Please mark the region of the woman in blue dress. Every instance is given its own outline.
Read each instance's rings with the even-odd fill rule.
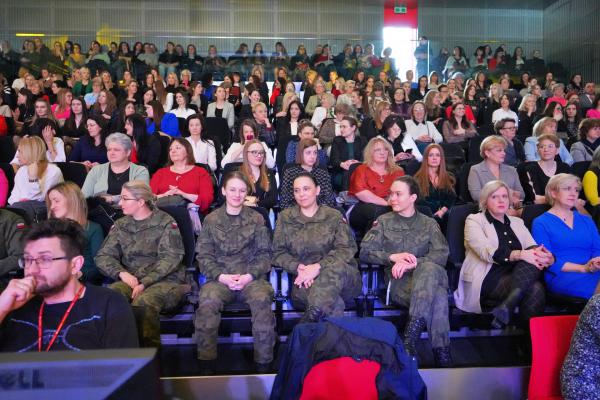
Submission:
[[[538,244],[543,245],[555,256],[555,261],[548,269],[545,274],[547,288],[553,293],[589,299],[593,294],[600,278],[600,236],[595,224],[589,216],[583,215],[573,209],[577,203],[581,186],[580,180],[575,175],[564,174],[558,174],[551,178],[546,187],[546,199],[552,208],[534,220],[532,232],[535,240]]]

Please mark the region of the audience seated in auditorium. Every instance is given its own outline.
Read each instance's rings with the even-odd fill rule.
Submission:
[[[558,137],[552,134],[543,134],[538,139],[537,150],[541,160],[534,162],[528,162],[524,169],[526,182],[523,186],[525,191],[527,200],[539,204],[546,204],[545,189],[550,178],[556,174],[565,173],[570,173],[570,167],[560,160],[556,161],[560,143]],[[582,213],[583,203],[578,203],[578,208]]]
[[[555,119],[550,117],[543,117],[537,121],[533,128],[533,135],[529,137],[525,140],[524,146],[526,158],[527,161],[535,161],[539,160],[540,156],[537,150],[538,137],[544,134],[557,134],[557,123]],[[563,141],[559,138],[559,155],[562,161],[568,165],[572,165],[574,161],[569,152],[565,146]]]
[[[244,205],[252,207],[259,207],[265,210],[270,210],[276,205],[278,196],[276,179],[273,171],[267,168],[266,163],[265,151],[261,141],[254,139],[246,142],[244,146],[244,156],[240,171],[248,183],[248,188]]]
[[[46,154],[46,148],[42,138],[35,136],[24,138],[19,142],[17,157],[20,166],[17,171],[14,178],[14,186],[8,200],[8,204],[14,207],[18,207],[27,210],[33,207],[34,209],[43,208],[43,202],[48,189],[63,180],[61,170],[54,164],[47,161]]]
[[[361,293],[361,280],[354,256],[357,250],[356,244],[348,225],[339,211],[318,203],[320,188],[314,175],[308,172],[302,172],[296,176],[292,183],[295,205],[285,210],[279,214],[273,238],[273,253],[272,264],[281,267],[290,274],[290,297],[295,304],[304,306],[305,310],[300,322],[317,322],[323,317],[342,317],[346,303],[353,303],[355,297]]]
[[[121,190],[119,203],[125,216],[116,221],[95,258],[96,264],[102,273],[116,281],[108,287],[122,294],[132,305],[144,308],[141,326],[143,340],[142,344],[146,347],[160,347],[160,324],[159,315],[161,311],[173,309],[180,304],[187,290],[184,279],[185,271],[182,261],[184,253],[182,239],[178,226],[172,217],[157,208],[154,199],[154,195],[146,182],[133,180],[124,184]]]
[[[480,313],[491,310],[495,318],[492,325],[499,328],[511,323],[516,306],[519,308],[518,325],[527,329],[531,317],[541,314],[544,309],[545,301],[544,288],[540,280],[544,269],[554,262],[552,254],[543,246],[538,246],[520,218],[507,215],[511,202],[510,189],[503,181],[495,180],[487,183],[483,187],[479,201],[480,212],[467,217],[464,230],[466,255],[461,269],[458,288],[454,293],[457,307],[468,312]]]
[[[137,113],[126,117],[125,126],[125,132],[132,142],[132,148],[130,156],[130,160],[134,163],[146,167],[151,176],[160,166],[161,144],[157,134],[147,132],[147,126],[143,117]]]
[[[363,155],[367,142],[365,138],[358,135],[358,122],[353,116],[344,116],[340,124],[340,131],[341,135],[334,138],[331,146],[329,164],[333,173],[332,177],[334,189],[341,190],[347,189],[349,178],[350,169],[352,165],[363,161]]]
[[[217,337],[223,306],[232,302],[242,302],[249,305],[252,316],[252,330],[254,338],[254,361],[258,364],[269,364],[273,360],[276,337],[275,330],[275,319],[271,306],[274,290],[265,278],[271,268],[271,235],[263,220],[262,216],[244,205],[250,192],[250,184],[242,173],[233,171],[227,174],[223,180],[222,194],[225,198],[225,204],[205,218],[196,246],[199,269],[208,281],[200,288],[198,304],[194,321],[198,351],[197,356],[199,360],[213,360],[217,358]],[[262,152],[262,146],[257,142]]]
[[[579,126],[579,140],[571,145],[570,152],[574,162],[591,161],[595,151],[600,145],[600,119],[592,118],[587,118],[582,120]]]
[[[204,130],[205,122],[204,117],[200,114],[193,114],[188,117],[186,122],[188,131],[190,135],[186,139],[190,144],[192,148],[195,162],[207,165],[214,173],[217,169],[217,165],[216,148],[212,140],[204,138]]]
[[[47,210],[47,214],[49,218],[56,218],[69,219],[78,223],[84,230],[86,242],[83,253],[84,262],[81,268],[80,280],[88,283],[97,285],[101,284],[103,280],[103,276],[97,268],[94,259],[103,242],[104,236],[102,229],[98,223],[88,220],[88,209],[86,201],[80,188],[72,182],[62,182],[55,185],[48,190],[45,199]]]
[[[243,162],[243,147],[246,141],[248,141],[259,138],[258,125],[251,119],[242,120],[239,130],[239,142],[235,142],[231,144],[227,152],[223,157],[221,164],[223,168],[228,164],[234,162]],[[272,153],[267,144],[261,141],[265,150],[266,164],[268,168],[273,168],[275,165],[275,160],[273,157]]]
[[[480,145],[480,154],[483,159],[483,161],[471,167],[468,177],[468,187],[471,197],[475,202],[479,202],[481,190],[487,182],[495,180],[500,180],[507,184],[510,190],[510,202],[509,215],[515,215],[516,210],[521,208],[521,203],[524,198],[525,194],[520,182],[516,169],[508,165],[504,164],[506,144],[506,140],[503,137],[494,135],[485,138]]]
[[[167,166],[160,169],[151,177],[150,184],[153,193],[157,196],[159,205],[164,205],[187,206],[191,203],[196,204],[202,213],[206,213],[214,198],[213,187],[213,183],[208,171],[201,167],[195,165],[194,157],[192,148],[189,142],[183,138],[174,138],[169,147],[168,161]]]
[[[19,258],[19,264],[25,271],[25,278],[11,280],[8,286],[0,295],[0,349],[5,352],[80,350],[123,348],[133,348],[138,346],[137,332],[132,310],[125,301],[109,289],[80,283],[78,279],[84,261],[85,233],[77,221],[52,219],[40,223],[32,228],[25,237],[24,256]],[[39,326],[40,332],[45,328],[54,334],[42,335],[30,326]],[[57,338],[69,332],[69,340]]]
[[[74,147],[71,151],[68,158],[70,162],[75,162],[82,163],[88,171],[92,168],[108,161],[107,156],[107,150],[105,146],[106,134],[106,122],[102,117],[96,116],[90,116],[85,122],[87,129],[82,136],[76,142]]]
[[[546,187],[546,199],[551,208],[533,221],[532,233],[536,242],[545,247],[554,255],[555,259],[544,275],[547,289],[552,293],[589,299],[593,294],[600,279],[600,236],[597,228],[591,218],[572,209],[577,205],[581,184],[578,177],[567,174],[558,174],[551,178]]]
[[[86,198],[95,197],[99,197],[112,204],[117,205],[119,201],[123,184],[129,181],[138,180],[149,183],[149,175],[148,170],[144,167],[131,162],[129,159],[132,149],[132,143],[130,138],[124,133],[113,133],[107,137],[105,142],[107,150],[108,163],[97,165],[90,170],[82,187],[82,191]]]
[[[422,153],[429,143],[440,143],[443,141],[443,137],[432,122],[426,120],[426,116],[425,103],[418,101],[411,106],[411,119],[405,120],[406,128],[406,134],[412,138],[417,145],[419,151]]]
[[[289,166],[283,171],[280,183],[280,196],[281,194],[280,205],[281,209],[289,208],[295,205],[295,198],[293,184],[295,177],[304,172],[308,172],[314,176],[320,188],[318,196],[318,204],[333,207],[336,205],[330,176],[327,169],[318,165],[318,147],[317,142],[313,139],[301,139],[297,144],[295,164]]]
[[[390,193],[390,187],[395,178],[404,175],[404,171],[395,163],[392,146],[382,137],[375,137],[369,141],[364,151],[364,162],[355,169],[350,179],[349,195],[354,196],[358,199],[358,203],[353,206],[348,214],[350,226],[361,236],[371,227],[373,222],[378,216],[390,211],[387,199]]]
[[[385,277],[388,289],[386,301],[409,308],[409,318],[404,331],[404,348],[410,355],[417,356],[417,344],[420,340],[421,334],[426,328],[432,347],[436,365],[440,367],[449,367],[453,364],[450,351],[448,304],[447,294],[448,284],[445,266],[449,251],[447,242],[437,223],[417,211],[414,206],[419,197],[419,189],[415,180],[409,176],[395,178],[390,188],[389,203],[391,211],[378,217],[362,241],[360,256],[361,261],[380,264],[386,268]]]
[[[430,144],[425,150],[420,168],[415,174],[414,177],[419,187],[420,194],[418,204],[427,206],[431,211],[435,219],[439,222],[441,227],[445,228],[449,209],[455,204],[457,197],[454,189],[455,183],[455,179],[451,172],[447,171],[444,150],[439,144]]]

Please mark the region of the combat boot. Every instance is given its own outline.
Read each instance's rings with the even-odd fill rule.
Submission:
[[[434,361],[436,366],[442,368],[447,368],[452,367],[453,363],[449,346],[443,347],[433,348]]]
[[[404,332],[404,347],[407,353],[412,356],[417,356],[417,344],[420,339],[420,335],[426,328],[427,324],[424,318],[409,317],[409,319],[406,325]]]
[[[324,317],[324,313],[323,312],[320,308],[313,306],[309,306],[306,310],[305,312],[298,322],[299,323],[311,323],[318,322]]]

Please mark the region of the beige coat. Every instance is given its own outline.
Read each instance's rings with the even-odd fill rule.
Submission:
[[[466,255],[461,269],[458,287],[454,294],[455,301],[458,308],[466,312],[481,313],[480,298],[482,282],[492,266],[494,254],[498,248],[499,243],[497,234],[493,225],[487,220],[484,212],[468,215],[465,224],[465,245]],[[523,249],[536,245],[532,236],[520,218],[509,216],[511,228],[519,240]]]

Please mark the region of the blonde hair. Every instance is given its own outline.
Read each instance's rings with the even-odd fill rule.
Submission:
[[[288,112],[288,109],[291,102],[295,100],[298,100],[298,95],[294,92],[287,92],[283,97],[281,111]]]
[[[20,140],[18,148],[20,155],[24,160],[30,174],[39,180],[39,185],[42,192],[44,193],[45,179],[48,162],[46,156],[46,146],[43,140],[37,136],[29,136],[31,137],[26,137]]]
[[[181,69],[180,76],[182,82],[183,80],[184,75],[187,75],[190,79],[191,82],[192,75],[190,70],[188,69],[183,69],[182,71]]]
[[[156,197],[148,184],[140,180],[133,180],[135,181],[130,181],[123,184],[122,189],[126,190],[137,200],[143,200],[146,206],[151,210],[156,210]]]
[[[502,146],[505,149],[507,146],[507,141],[501,136],[496,135],[492,135],[487,137],[481,142],[480,147],[480,154],[483,159],[487,158],[486,157],[484,152],[490,150],[493,146],[498,145]]]
[[[168,78],[170,77],[174,77],[175,83],[174,85],[175,87],[179,86],[179,79],[176,73],[174,72],[170,72],[167,74],[167,78],[166,80],[168,83]]]
[[[72,182],[67,181],[56,184],[47,191],[45,198],[47,209],[47,215],[52,216],[50,208],[51,205],[49,197],[51,192],[55,191],[61,194],[66,200],[68,212],[68,218],[69,218],[79,223],[82,227],[86,226],[88,221],[87,216],[88,212],[87,203],[83,194],[79,186]]]
[[[256,102],[252,107],[252,111],[253,113],[257,111],[259,109],[257,108],[264,107],[266,110],[267,108],[267,106],[262,102]]]
[[[370,167],[373,165],[373,148],[379,143],[383,144],[388,151],[388,155],[386,163],[386,169],[388,173],[391,173],[402,169],[396,165],[394,157],[394,152],[391,144],[386,140],[382,137],[376,136],[369,141],[366,146],[363,152],[364,164]]]
[[[532,130],[533,135],[534,137],[538,137],[544,133],[544,129],[551,124],[557,124],[557,121],[555,120],[551,117],[543,117],[537,122],[535,124]]]
[[[546,186],[545,191],[545,197],[546,201],[550,206],[554,206],[555,200],[552,196],[552,192],[556,192],[559,191],[561,186],[567,182],[575,182],[580,189],[581,187],[581,183],[580,179],[576,176],[571,174],[564,173],[560,173],[555,175],[551,177]]]
[[[483,187],[480,193],[479,202],[479,208],[482,212],[487,210],[487,202],[490,196],[494,193],[501,188],[505,188],[507,190],[507,194],[510,195],[510,189],[506,183],[500,180],[493,180],[486,183]]]

